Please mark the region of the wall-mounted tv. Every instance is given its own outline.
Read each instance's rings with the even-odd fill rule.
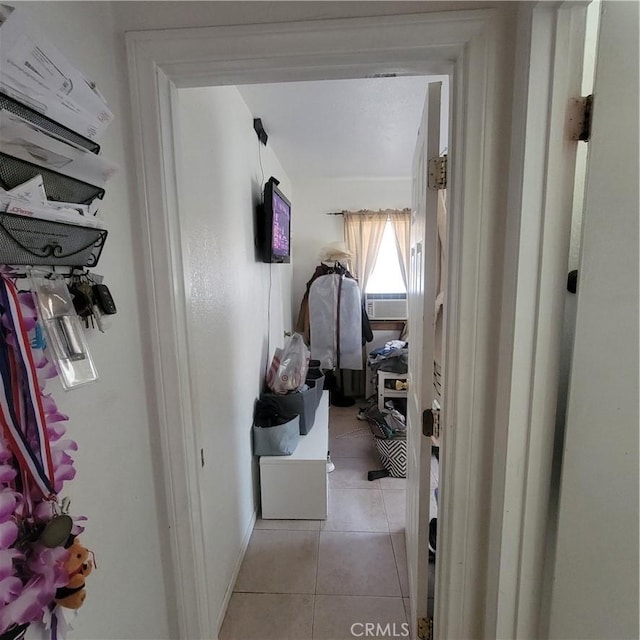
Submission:
[[[291,204],[278,187],[279,181],[272,176],[265,186],[264,192],[263,211],[262,256],[263,261],[269,263],[289,263],[291,251],[290,242],[291,214]]]

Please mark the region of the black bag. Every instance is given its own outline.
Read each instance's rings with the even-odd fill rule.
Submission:
[[[319,397],[316,388],[316,384],[312,379],[306,382],[306,388],[286,394],[281,394],[263,393],[261,396],[261,401],[268,403],[275,413],[279,415],[289,416],[298,415],[299,421],[300,435],[306,435],[310,431],[314,423],[316,410],[319,403]]]

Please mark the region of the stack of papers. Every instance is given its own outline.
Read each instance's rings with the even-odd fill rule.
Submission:
[[[97,87],[68,61],[62,53],[54,46],[27,20],[22,10],[0,3],[0,90],[22,103],[89,139],[98,141],[114,117]]]
[[[94,228],[104,228],[102,221],[91,214],[89,205],[57,202],[47,200],[42,177],[39,175],[9,191],[0,189],[0,213],[5,212],[10,214],[75,225]]]
[[[97,87],[69,62],[29,21],[23,9],[0,3],[0,92],[86,138],[95,141],[104,133],[113,116]],[[15,159],[94,186],[100,189],[117,170],[117,166],[65,137],[61,129],[50,131],[46,123],[38,118],[38,125],[6,109],[0,108],[0,150],[4,155],[1,162],[8,163]],[[102,222],[94,217],[99,203],[95,198],[90,205],[49,201],[45,192],[41,175],[36,175],[32,179],[8,191],[0,188],[0,212],[95,228],[103,228]]]
[[[0,92],[13,100],[3,100],[0,109],[0,165],[2,176],[0,183],[0,248],[3,260],[24,264],[33,262],[71,266],[77,262],[85,264],[90,257],[97,261],[102,245],[93,245],[96,239],[106,237],[102,221],[95,216],[106,181],[118,170],[116,165],[82,146],[98,149],[98,144],[89,144],[86,140],[98,141],[114,117],[96,86],[69,62],[28,20],[28,9],[10,7],[0,1]],[[82,200],[91,204],[48,200],[43,174],[51,197]],[[43,222],[72,225],[77,228],[47,225]],[[23,104],[25,109],[15,106],[16,102]],[[26,218],[43,221],[31,223]],[[89,246],[76,246],[85,241]],[[77,137],[64,129],[76,132]]]

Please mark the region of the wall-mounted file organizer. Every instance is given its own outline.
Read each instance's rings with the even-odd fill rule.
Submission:
[[[5,213],[0,213],[0,264],[25,265],[39,265],[85,267],[96,267],[108,233],[106,229],[88,227]]]
[[[103,189],[31,163],[0,152],[0,186],[6,190],[10,190],[24,183],[38,175],[42,176],[47,199],[62,202],[85,204],[89,204],[96,198],[102,199],[105,193]]]
[[[58,123],[26,105],[19,102],[4,93],[0,92],[0,109],[5,109],[27,121],[52,134],[77,145],[97,155],[100,150],[100,146],[95,142]]]

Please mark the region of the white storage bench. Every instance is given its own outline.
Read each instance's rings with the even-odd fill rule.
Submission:
[[[314,425],[308,434],[300,437],[300,441],[294,453],[290,456],[260,456],[260,471],[262,514],[262,519],[326,519],[328,510],[327,467],[328,439],[329,393],[325,389],[317,410]]]

